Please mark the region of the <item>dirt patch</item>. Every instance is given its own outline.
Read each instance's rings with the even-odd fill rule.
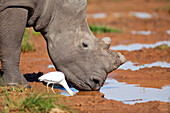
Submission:
[[[169,84],[170,84],[170,68],[163,68],[157,67],[153,67],[151,68],[146,68],[135,71],[127,70],[117,70],[113,73],[112,73],[108,76],[111,76],[120,82],[125,82],[129,84],[139,84],[141,88],[142,87],[159,88],[161,88],[166,85]]]
[[[120,51],[126,58],[127,61],[137,62],[142,65],[143,64],[148,64],[159,61],[170,63],[170,48],[162,50],[161,50],[157,48],[153,48],[155,49],[150,48],[148,49],[144,48],[144,49],[136,51],[128,52],[130,51]]]
[[[46,73],[50,71],[55,71],[55,69],[53,68],[48,68],[48,65],[52,64],[52,63],[48,55],[46,44],[46,43],[43,37],[41,36],[35,36],[34,38],[33,36],[31,42],[35,43],[36,47],[36,51],[35,52],[31,52],[21,53],[21,57],[20,66],[21,72],[24,74],[28,73],[32,73],[34,72],[36,73],[41,72]]]
[[[122,112],[131,113],[141,112],[148,113],[157,113],[161,112],[162,113],[166,113],[168,110],[169,103],[159,102],[157,101],[144,103],[132,105],[126,105],[121,102],[116,101],[112,100],[108,100],[102,97],[104,96],[104,95],[98,92],[93,93],[93,94],[89,92],[84,92],[83,94],[79,93],[79,94],[73,97],[69,97],[68,100],[72,102],[71,104],[78,110],[82,112],[88,113],[86,112],[95,113],[124,113]]]

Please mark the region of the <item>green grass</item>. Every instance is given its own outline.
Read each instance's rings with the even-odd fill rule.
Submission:
[[[104,33],[122,33],[122,30],[117,30],[119,29],[110,28],[105,26],[101,26],[91,25],[89,26],[92,32],[95,33],[99,34]]]
[[[25,29],[24,35],[22,40],[21,49],[22,52],[34,51],[35,49],[34,45],[30,43],[30,41],[31,37],[36,35],[40,35],[40,33],[38,32],[36,32],[31,29]]]
[[[165,11],[169,11],[170,13],[170,5],[165,6],[159,7],[158,7],[153,10],[158,11],[162,11],[160,10]],[[169,1],[170,1],[170,0],[169,0]]]
[[[166,50],[166,49],[170,49],[170,47],[167,46],[169,45],[164,44],[156,47],[155,48],[155,49]]]
[[[35,32],[33,29],[32,34],[38,36],[42,33],[38,32]]]
[[[1,87],[2,91],[0,94],[0,112],[5,113],[15,112],[18,113],[45,113],[49,112],[52,108],[56,108],[56,107],[65,111],[72,112],[74,111],[70,111],[69,107],[62,105],[58,103],[58,100],[61,99],[60,95],[52,95],[44,93],[45,94],[38,94],[32,91],[28,93],[27,90],[23,90],[15,88],[13,88]]]

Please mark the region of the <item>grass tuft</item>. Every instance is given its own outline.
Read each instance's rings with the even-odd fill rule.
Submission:
[[[104,26],[101,26],[91,25],[89,26],[92,32],[95,33],[99,34],[104,33],[122,33],[122,30],[115,29]]]
[[[28,92],[26,90],[22,91],[20,90],[16,90],[13,86],[12,90],[6,87],[1,87],[2,90],[0,94],[0,112],[5,113],[15,112],[20,113],[26,112],[27,113],[44,113],[51,112],[49,111],[53,108],[57,108],[61,109],[65,111],[72,112],[67,106],[59,104],[58,102],[61,98],[60,95],[52,95],[44,93],[45,94],[39,94],[32,91]]]
[[[155,49],[166,50],[164,49],[169,49],[170,47],[167,46],[169,45],[164,44],[156,47],[155,48]]]
[[[21,104],[19,105],[20,111],[26,111],[24,112],[28,111],[32,112],[31,111],[37,112],[41,111],[42,112],[46,112],[50,110],[50,109],[55,107],[56,106],[52,103],[55,101],[51,96],[45,97],[45,94],[41,95],[37,94],[28,94],[25,100],[22,100]]]
[[[40,35],[40,33],[38,32],[36,32],[31,29],[25,29],[24,35],[22,40],[21,49],[22,52],[35,51],[35,47],[30,43],[30,40],[32,36]]]
[[[167,6],[158,7],[154,9],[156,11],[167,11],[170,12],[170,5],[167,5]],[[167,0],[168,1],[168,0]],[[169,1],[170,1],[170,0]]]

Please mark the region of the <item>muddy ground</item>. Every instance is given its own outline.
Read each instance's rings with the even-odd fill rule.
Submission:
[[[123,33],[111,33],[95,34],[96,38],[107,37],[111,37],[112,41],[111,46],[115,46],[120,44],[124,44],[124,45],[136,43],[153,44],[159,41],[170,41],[170,35],[165,31],[170,30],[170,0],[88,0],[88,4],[87,11],[88,14],[101,13],[106,13],[108,17],[98,19],[94,18],[88,18],[88,23],[98,25],[105,25],[119,29],[123,30]],[[79,92],[78,94],[72,97],[65,97],[66,100],[71,101],[71,103],[66,103],[73,106],[77,110],[81,112],[96,113],[134,113],[166,113],[170,112],[170,107],[169,103],[162,102],[158,101],[154,101],[143,103],[138,103],[134,105],[130,105],[119,102],[114,100],[110,100],[106,99],[102,93],[98,92]],[[160,89],[164,86],[170,84],[170,68],[153,67],[151,68],[142,68],[139,70],[134,71],[128,70],[116,70],[108,75],[111,76],[120,82],[125,82],[129,84],[138,84],[142,87],[156,88]],[[22,53],[21,58],[20,68],[23,74],[43,72],[45,73],[56,70],[53,68],[47,68],[49,64],[52,64],[50,60],[46,49],[46,45],[45,41],[42,36],[36,36],[32,37],[32,41],[36,46],[36,51],[32,52]],[[138,65],[149,64],[158,61],[165,61],[170,64],[170,47],[162,50],[158,48],[148,48],[150,49],[142,48],[144,49],[133,51],[119,51],[126,57],[127,61],[138,62]],[[146,19],[137,18],[133,15],[129,14],[131,12],[146,12],[152,14],[152,18]],[[41,83],[32,81],[31,84],[34,89],[38,90],[46,91],[45,86]],[[140,35],[136,34],[134,35],[130,32],[134,30],[137,31],[145,31],[150,30],[152,33],[149,35]]]

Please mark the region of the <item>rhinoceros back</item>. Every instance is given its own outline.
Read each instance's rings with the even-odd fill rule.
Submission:
[[[35,7],[36,3],[37,0],[0,0],[0,12],[6,9],[6,8],[17,7],[21,7],[29,9],[29,11],[34,12]]]

